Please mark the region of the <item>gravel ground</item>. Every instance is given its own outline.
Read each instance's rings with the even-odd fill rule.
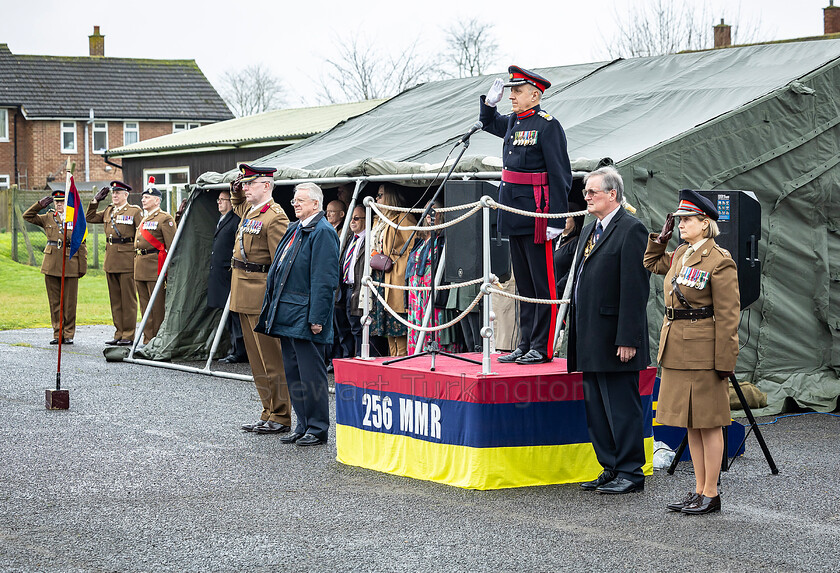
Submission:
[[[276,436],[260,436],[238,431],[239,424],[253,419],[261,407],[251,383],[123,363],[106,363],[101,353],[110,327],[79,327],[75,345],[63,348],[62,383],[70,392],[70,411],[46,411],[43,389],[54,386],[56,352],[49,329],[0,332],[0,422],[3,448],[0,460],[0,571],[243,571],[247,570],[432,571],[514,570],[741,571],[837,571],[840,560],[839,456],[840,417],[816,414],[785,418],[761,428],[781,473],[773,476],[753,436],[748,440],[746,453],[722,479],[723,512],[696,518],[667,512],[663,505],[679,497],[694,483],[689,463],[682,463],[673,477],[659,470],[647,480],[645,493],[603,497],[569,485],[477,492],[345,466],[335,461],[335,441],[320,449],[282,445]],[[247,374],[247,365],[230,365],[230,369]]]

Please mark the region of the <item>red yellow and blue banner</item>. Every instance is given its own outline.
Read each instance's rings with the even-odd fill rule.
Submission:
[[[66,199],[65,218],[65,226],[72,229],[68,244],[69,249],[67,257],[70,258],[77,252],[87,235],[87,230],[85,218],[80,195],[75,185],[73,176],[68,172],[66,183]],[[71,225],[66,225],[67,223],[71,223]]]
[[[516,365],[492,364],[499,374],[466,373],[464,363],[437,356],[435,372],[429,371],[426,357],[394,365],[382,366],[381,361],[334,360],[336,371],[336,420],[337,460],[345,464],[467,488],[490,489],[578,482],[594,479],[601,471],[588,437],[581,373],[566,373],[564,359],[524,369]],[[652,396],[655,368],[641,372],[640,388],[645,413],[646,474],[652,473]]]

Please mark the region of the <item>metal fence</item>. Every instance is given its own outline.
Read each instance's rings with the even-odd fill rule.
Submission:
[[[11,188],[0,190],[0,233],[11,236],[11,258],[17,262],[34,266],[40,266],[47,240],[43,228],[26,222],[22,219],[22,214],[40,199],[50,194],[48,190],[24,190],[13,186]],[[103,233],[103,226],[99,224],[89,224],[87,242],[88,260],[88,268],[100,269],[103,262],[106,242]],[[95,189],[85,189],[83,183],[79,188],[83,208],[82,215],[96,191]]]

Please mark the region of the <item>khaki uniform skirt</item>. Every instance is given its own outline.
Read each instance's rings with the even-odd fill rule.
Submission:
[[[681,370],[662,367],[659,396],[656,411],[656,419],[659,424],[695,429],[720,427],[729,425],[731,420],[729,404],[729,385],[727,380],[721,380],[714,370]]]

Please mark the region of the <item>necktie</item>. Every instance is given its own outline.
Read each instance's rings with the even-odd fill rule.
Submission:
[[[292,246],[294,244],[299,227],[296,227],[291,238],[285,247],[281,254],[280,261],[282,263],[286,255]]]
[[[224,220],[224,216],[221,216],[218,221],[217,223],[216,230],[218,231],[220,227],[223,220]]]
[[[354,250],[359,237],[358,235],[354,235],[347,250],[343,264],[342,274],[343,282],[348,283],[349,281],[350,271],[354,257]]]
[[[600,238],[603,231],[603,227],[600,221],[599,221],[596,226],[595,231],[593,235],[593,245],[597,244],[597,243]]]
[[[682,263],[685,264],[685,262],[691,255],[696,250],[692,247],[694,246],[689,246],[686,251],[682,258]]]

